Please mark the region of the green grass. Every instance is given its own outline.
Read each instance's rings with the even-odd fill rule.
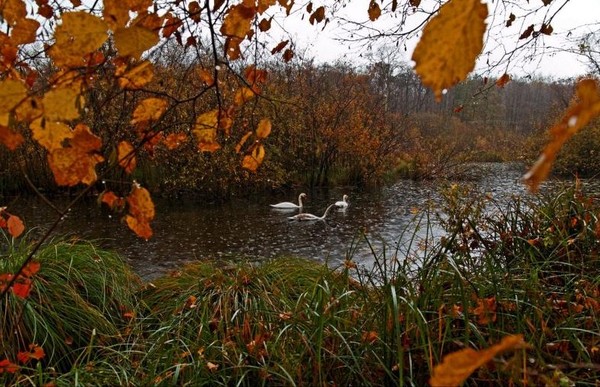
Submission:
[[[292,257],[281,257],[260,263],[212,261],[196,262],[150,283],[141,284],[117,256],[83,242],[58,241],[47,245],[36,259],[43,263],[31,297],[24,302],[9,295],[2,303],[3,312],[10,322],[3,331],[3,356],[14,360],[15,344],[19,349],[34,341],[43,347],[49,357],[14,374],[0,374],[0,380],[17,385],[37,385],[52,381],[58,385],[240,385],[370,385],[426,385],[434,368],[446,354],[466,348],[486,349],[508,335],[522,334],[532,348],[500,354],[491,364],[475,370],[465,385],[495,385],[522,384],[525,377],[530,385],[593,385],[600,376],[598,364],[600,360],[600,263],[598,259],[598,205],[575,187],[531,199],[516,198],[500,202],[453,185],[443,193],[442,210],[451,216],[435,218],[435,211],[418,213],[414,223],[427,233],[426,243],[415,237],[394,251],[372,248],[373,267],[357,267],[352,260],[355,244],[349,246],[347,260],[339,267]],[[14,268],[27,251],[26,244],[8,248],[1,271]],[[436,223],[444,229],[443,238],[433,238],[431,226]],[[8,332],[16,326],[21,333],[13,338]],[[64,337],[74,337],[73,344],[65,346]],[[134,318],[124,318],[124,311],[133,313]]]

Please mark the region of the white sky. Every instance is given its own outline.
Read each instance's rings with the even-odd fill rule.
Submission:
[[[543,7],[542,0],[527,0],[511,1],[510,5],[499,0],[485,1],[491,14],[501,15],[494,21],[488,17],[488,27],[492,24],[499,25],[492,35],[501,38],[497,41],[489,40],[485,50],[494,49],[488,58],[492,61],[497,60],[501,55],[503,48],[498,48],[501,42],[508,51],[516,45],[524,43],[517,38],[529,25],[534,24],[536,31],[540,28],[542,22],[550,17],[562,6],[561,10],[552,20],[553,34],[549,36],[542,35],[538,40],[538,51],[524,51],[511,64],[498,67],[493,75],[499,75],[506,71],[512,75],[540,75],[557,78],[584,75],[586,71],[586,66],[577,55],[556,52],[561,49],[573,47],[573,43],[567,43],[565,37],[572,30],[571,38],[592,30],[596,23],[595,30],[600,29],[600,0],[554,0],[548,7]],[[313,26],[308,23],[308,14],[305,14],[305,20],[298,22],[298,16],[284,20],[284,28],[290,32],[299,49],[308,47],[307,56],[312,57],[319,62],[332,62],[338,59],[344,59],[360,62],[359,52],[365,53],[358,44],[341,43],[334,38],[344,35],[344,30],[334,22],[330,22],[322,32],[323,23]],[[398,19],[383,17],[374,22],[369,22],[367,11],[369,0],[351,0],[340,14],[358,22],[365,22],[367,26],[379,27],[394,26],[398,23]],[[401,59],[408,63],[418,39],[414,38],[406,42],[406,52],[404,45],[399,48]],[[504,24],[511,12],[516,15],[517,19],[510,28],[505,28]],[[517,2],[520,6],[537,7],[541,9],[535,14],[529,14],[528,10],[516,8]],[[429,10],[435,7],[434,2],[427,6],[427,0],[423,0],[421,7]],[[479,67],[485,64],[488,56],[482,56]],[[546,54],[539,55],[542,47],[546,47]],[[416,14],[412,16],[416,22],[421,15]],[[413,20],[409,17],[407,25]],[[399,4],[405,1],[399,0]]]

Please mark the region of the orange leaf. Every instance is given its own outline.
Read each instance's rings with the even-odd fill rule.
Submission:
[[[19,361],[23,364],[27,363],[31,359],[40,360],[45,357],[45,353],[42,347],[35,344],[29,344],[29,351],[22,351],[18,352],[17,357]]]
[[[119,164],[125,171],[126,173],[131,174],[135,170],[137,162],[136,161],[134,147],[127,141],[121,141],[118,146],[118,156],[117,156]]]
[[[559,122],[550,129],[551,139],[536,162],[523,177],[525,182],[531,191],[536,191],[540,184],[547,176],[554,160],[562,145],[589,122],[600,114],[600,90],[597,81],[590,79],[584,79],[579,81],[576,87],[576,97],[571,103],[569,107]]]
[[[496,86],[502,88],[509,82],[511,78],[509,74],[504,73],[496,82]]]
[[[263,139],[267,137],[270,134],[271,130],[271,124],[270,120],[265,118],[266,119],[261,119],[261,120],[258,125],[256,132],[257,136],[259,139]]]
[[[26,7],[24,2],[20,0],[7,0],[2,2],[2,13],[3,19],[7,22],[10,27],[16,24],[22,19],[26,17],[27,13]]]
[[[24,142],[23,136],[19,133],[13,131],[6,126],[0,125],[0,143],[4,144],[9,150],[13,151]]]
[[[126,1],[120,0],[103,0],[104,7],[103,8],[103,18],[110,28],[114,31],[121,27],[125,27],[130,19],[129,10],[128,6]]]
[[[155,214],[154,204],[148,191],[137,184],[134,184],[132,191],[127,198],[128,208],[129,215],[126,215],[125,220],[129,228],[139,236],[147,240],[152,236],[152,230],[149,223],[154,218]]]
[[[441,100],[443,90],[447,89],[464,79],[473,70],[476,58],[480,53],[483,46],[483,38],[486,27],[485,20],[488,14],[487,6],[478,0],[451,0],[441,6],[438,15],[429,21],[423,30],[423,34],[413,53],[412,58],[416,63],[415,70],[419,75],[425,85],[433,89],[436,99]]]
[[[80,87],[76,82],[69,85],[50,90],[43,96],[44,116],[48,119],[54,121],[69,121],[79,118],[80,114],[80,109],[82,109],[84,104],[83,98],[80,94],[81,92]]]
[[[110,191],[104,191],[100,196],[100,202],[103,203],[107,204],[112,210],[119,210],[123,208],[125,204],[125,202],[124,198],[117,196],[114,192]]]
[[[25,86],[22,82],[10,79],[7,79],[0,81],[0,114],[7,113],[19,104],[27,95],[27,90]]]
[[[63,143],[65,140],[73,138],[73,133],[71,129],[68,125],[62,123],[49,121],[41,119],[37,119],[30,124],[30,128],[34,139],[41,145],[50,152],[63,147]]]
[[[267,71],[258,69],[253,65],[252,65],[244,69],[244,76],[251,85],[260,84],[266,82],[267,78]]]
[[[172,133],[166,136],[166,137],[163,142],[167,148],[167,149],[172,150],[177,148],[188,140],[188,136],[184,133],[180,132],[181,133]]]
[[[7,220],[7,228],[10,235],[16,238],[22,234],[25,228],[25,227],[22,221],[19,217],[14,215],[10,215]]]
[[[21,272],[21,275],[31,278],[34,275],[40,271],[41,265],[39,262],[35,261],[29,261],[26,266],[25,266]]]
[[[200,69],[197,71],[200,79],[204,84],[206,86],[212,86],[214,83],[212,72],[209,71],[205,69]]]
[[[477,307],[472,309],[471,313],[478,317],[478,323],[481,325],[486,325],[496,321],[497,317],[496,312],[497,306],[495,297],[488,297],[490,298],[477,299]]]
[[[22,299],[26,299],[29,295],[31,291],[32,287],[31,288],[32,283],[31,279],[25,277],[19,276],[13,284],[12,289],[11,289],[14,295]]]
[[[381,13],[381,10],[379,6],[375,0],[371,0],[369,6],[368,12],[370,21],[374,21],[376,20],[380,17]]]
[[[16,45],[31,43],[35,42],[37,30],[40,26],[39,22],[35,20],[29,19],[21,19],[13,28],[11,33],[12,43]]]
[[[451,386],[459,386],[478,368],[493,359],[495,356],[504,351],[518,349],[527,347],[522,335],[511,335],[503,338],[501,342],[489,348],[479,351],[469,348],[458,351],[445,356],[441,364],[436,365],[434,369],[433,374],[429,382],[432,387],[442,386],[446,387]]]
[[[251,28],[251,23],[256,13],[256,7],[249,7],[242,3],[234,6],[230,7],[224,20],[220,30],[223,35],[230,37],[236,37],[242,39],[247,35]]]
[[[260,143],[258,146],[254,148],[251,154],[243,157],[242,163],[242,167],[251,171],[255,172],[261,164],[264,158],[265,154],[264,148]]]
[[[237,91],[234,97],[234,103],[236,106],[240,106],[244,104],[254,98],[255,94],[251,89],[247,87],[243,87]]]
[[[12,363],[7,359],[3,359],[5,360],[0,360],[0,374],[5,373],[14,373],[18,371],[20,367],[16,364]]]
[[[235,147],[236,154],[237,153],[239,153],[244,144],[247,140],[253,133],[252,131],[248,131],[241,139]]]

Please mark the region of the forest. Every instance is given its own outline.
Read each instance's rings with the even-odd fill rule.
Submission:
[[[0,382],[10,386],[135,385],[415,385],[449,386],[470,385],[595,385],[600,378],[600,280],[598,195],[581,182],[596,179],[600,162],[600,20],[566,35],[570,42],[558,50],[580,58],[588,72],[558,79],[519,72],[533,58],[556,54],[548,40],[560,34],[552,27],[571,0],[542,0],[518,5],[502,0],[500,8],[477,0],[364,2],[359,20],[348,17],[346,1],[302,2],[283,0],[206,1],[118,0],[1,0],[0,9],[0,257]],[[410,209],[410,224],[401,233],[408,244],[378,251],[366,224],[356,230],[356,240],[370,248],[369,266],[359,260],[354,239],[341,257],[313,259],[288,254],[255,262],[242,256],[222,258],[201,257],[153,280],[143,279],[120,253],[59,230],[73,208],[82,204],[97,207],[122,223],[122,232],[153,241],[158,199],[176,202],[194,199],[215,210],[234,199],[254,203],[260,198],[292,197],[303,191],[314,193],[336,187],[374,193],[404,181],[435,182],[437,199]],[[307,30],[325,31],[341,24],[347,33],[341,40],[370,48],[361,61],[347,57],[325,63],[307,53],[284,24],[293,18]],[[476,190],[473,164],[508,163],[526,166],[521,183],[528,193],[503,200]],[[33,197],[54,213],[35,228],[14,208]],[[500,41],[504,55],[494,56],[490,47]],[[401,50],[416,41],[409,61]],[[564,183],[541,188],[552,176]]]

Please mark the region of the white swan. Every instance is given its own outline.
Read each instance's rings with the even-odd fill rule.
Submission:
[[[347,202],[348,196],[349,195],[343,195],[343,199],[341,201],[337,201],[335,204],[335,206],[340,208],[344,208],[348,207],[349,203]]]
[[[285,209],[291,209],[298,208],[302,209],[303,205],[302,199],[307,197],[305,193],[301,193],[298,198],[298,204],[297,204],[290,202],[282,202],[275,204],[271,204],[270,206],[274,208]]]
[[[321,217],[308,213],[300,213],[296,215],[287,218],[290,220],[307,221],[320,220],[324,220],[328,213],[335,205],[336,204],[332,204],[327,207],[327,208],[324,213]]]

